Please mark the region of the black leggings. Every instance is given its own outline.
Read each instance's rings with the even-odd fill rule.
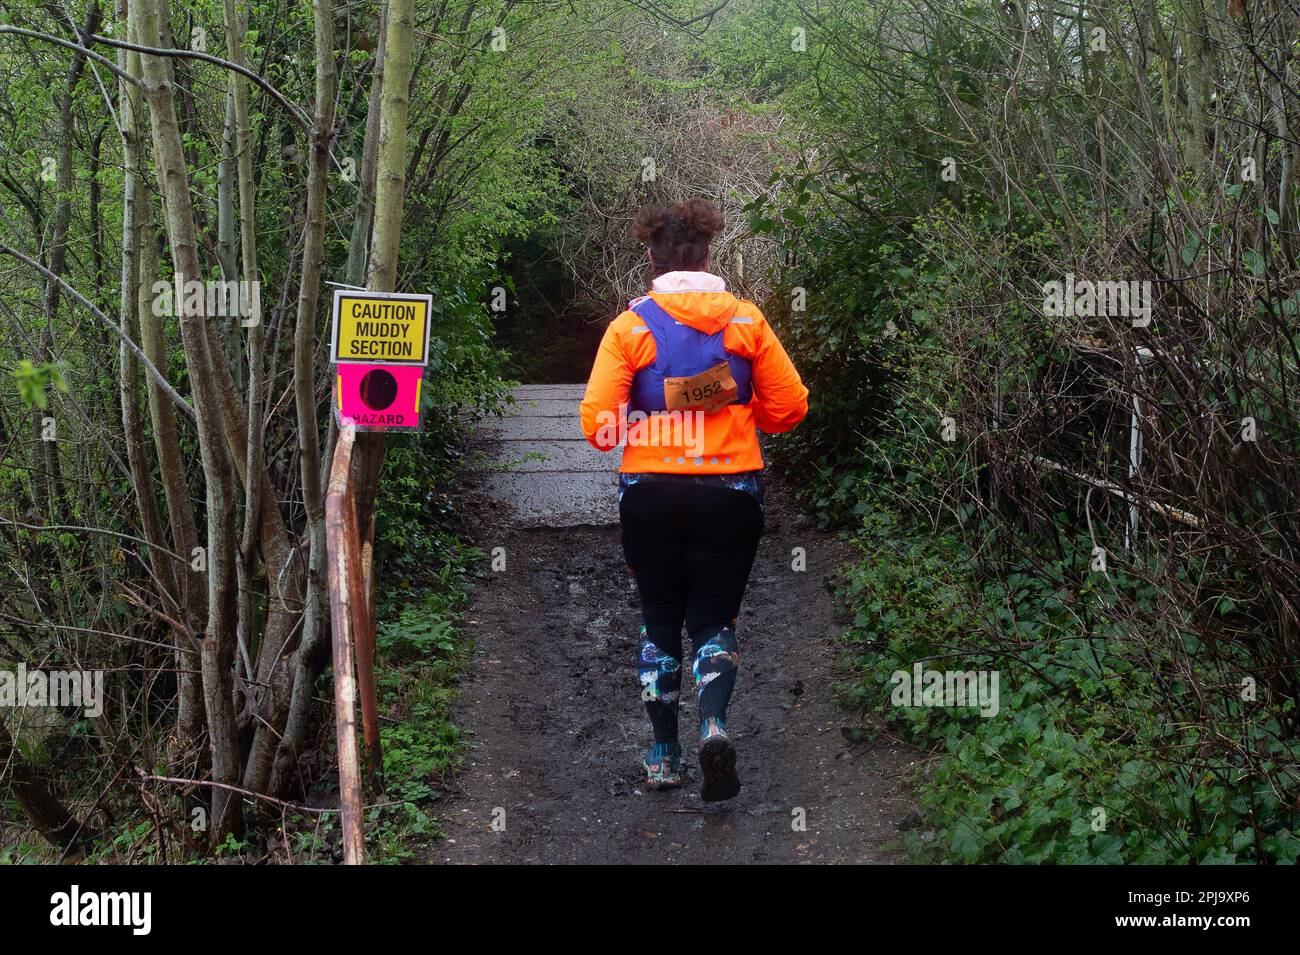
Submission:
[[[644,643],[648,638],[653,648],[676,662],[682,661],[682,627],[692,638],[698,684],[702,665],[707,672],[711,664],[699,660],[700,649],[717,637],[728,651],[715,662],[720,665],[735,655],[734,624],[740,608],[764,524],[762,509],[755,497],[742,490],[668,481],[644,480],[625,488],[620,506],[624,554],[637,582],[645,631],[642,649],[643,684],[648,663]],[[723,717],[735,674],[734,665],[718,679],[703,681],[711,687],[706,694],[701,686],[700,717]],[[651,698],[646,701],[657,740],[668,742],[676,739],[676,698],[672,688],[664,684],[665,698],[671,705],[671,714]]]

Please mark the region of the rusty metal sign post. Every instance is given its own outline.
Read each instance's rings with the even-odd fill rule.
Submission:
[[[336,726],[342,818],[344,863],[365,864],[363,788],[356,734],[355,706],[359,694],[370,767],[377,777],[381,759],[377,699],[374,675],[375,642],[371,607],[369,554],[364,553],[359,533],[355,493],[351,476],[356,427],[345,421],[340,426],[330,472],[325,510],[335,689]]]

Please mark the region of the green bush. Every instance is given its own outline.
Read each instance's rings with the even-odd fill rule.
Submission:
[[[1170,863],[1295,862],[1300,851],[1294,808],[1261,779],[1257,770],[1228,750],[1207,746],[1199,724],[1169,720],[1166,707],[1153,705],[1164,672],[1159,659],[1136,663],[1137,652],[1107,620],[1113,588],[1071,579],[1071,559],[1035,573],[984,574],[959,538],[907,527],[886,510],[874,510],[858,540],[864,556],[843,580],[841,596],[853,614],[843,639],[856,676],[842,688],[847,704],[880,714],[895,730],[931,755],[920,790],[926,829],[911,838],[913,851],[927,860],[972,863]],[[890,675],[922,659],[935,669],[1000,671],[1000,711],[989,719],[965,710],[890,705]],[[1300,746],[1283,740],[1266,716],[1255,723],[1224,707],[1208,716],[1215,726],[1236,725],[1262,745],[1269,739],[1279,762],[1296,762]],[[1189,711],[1197,702],[1185,687],[1165,685]],[[1141,588],[1114,571],[1115,590]]]

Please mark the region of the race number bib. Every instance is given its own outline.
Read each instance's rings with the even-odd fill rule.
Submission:
[[[669,377],[664,379],[665,403],[668,411],[702,411],[706,414],[712,414],[736,400],[738,396],[738,387],[732,376],[729,363],[724,361],[701,373],[687,377]]]

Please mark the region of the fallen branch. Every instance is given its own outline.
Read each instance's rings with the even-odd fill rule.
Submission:
[[[342,808],[316,808],[290,802],[233,785],[209,780],[188,779],[155,775],[148,775],[141,773],[141,780],[177,785],[198,786],[221,789],[250,798],[270,803],[278,807],[298,812],[321,815],[341,812]],[[365,805],[362,809],[382,808],[402,804],[396,800]]]
[[[1038,455],[1032,455],[1029,460],[1034,464],[1045,467],[1115,495],[1131,503],[1138,503],[1163,516],[1177,521],[1198,530],[1203,529],[1203,520],[1190,512],[1141,497],[1112,482],[1084,474],[1059,463]]]

